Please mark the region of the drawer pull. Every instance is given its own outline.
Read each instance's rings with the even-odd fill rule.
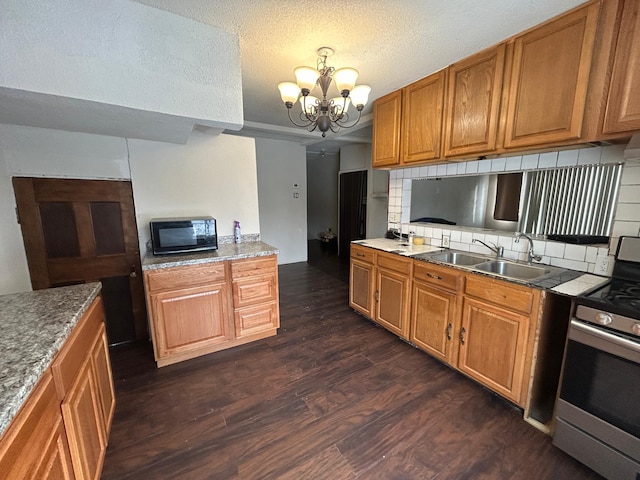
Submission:
[[[430,273],[426,273],[425,275],[430,278],[438,280],[441,280],[442,278],[443,277]]]
[[[365,257],[366,255],[362,253],[356,253],[356,256],[361,257]]]
[[[460,342],[463,346],[465,343],[465,339],[466,331],[464,327],[461,329],[460,336]]]
[[[446,331],[446,336],[448,340],[451,340],[452,336],[451,338],[452,324],[450,323],[448,323]]]

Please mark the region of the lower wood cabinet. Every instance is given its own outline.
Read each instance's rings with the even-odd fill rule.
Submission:
[[[382,326],[405,339],[409,339],[409,319],[411,295],[411,284],[410,279],[413,266],[413,260],[401,256],[377,251],[353,243],[351,247],[350,282],[350,306]]]
[[[410,279],[407,273],[404,273],[377,265],[376,271],[375,312],[374,320],[394,333],[406,339],[408,338],[409,330],[409,314],[408,316],[410,301]],[[401,267],[405,265],[400,264]]]
[[[147,292],[147,301],[155,358],[159,367],[171,364],[277,334],[279,323],[277,256],[272,256],[159,269],[145,272],[145,284]]]
[[[447,363],[455,365],[456,361],[457,347],[456,335],[458,331],[458,301],[457,290],[460,283],[460,276],[444,268],[422,262],[415,262],[414,271],[412,301],[410,341],[420,348]]]
[[[374,302],[375,281],[374,272],[375,254],[373,250],[355,244],[351,244],[350,281],[350,288],[349,292],[350,306],[359,312],[370,318],[374,318],[373,300]]]
[[[527,351],[526,346],[528,337],[529,317],[471,298],[464,298],[462,324],[459,335],[460,347],[457,367],[461,371],[516,403],[520,404],[523,385],[525,356]]]
[[[486,276],[379,251],[352,243],[351,259],[350,306],[387,329],[520,406],[527,407],[529,386],[534,364],[534,349],[540,320],[541,296],[540,290]]]
[[[278,281],[276,256],[262,258],[235,260],[231,262],[235,329],[236,338],[240,339],[263,334],[273,334],[279,326]]]
[[[102,302],[99,298],[90,307],[54,360],[52,370],[59,399],[70,449],[75,479],[99,479],[108,442],[108,436],[115,407],[115,401],[111,368],[110,367],[104,322],[104,310]]]
[[[51,367],[45,371],[40,381],[6,431],[0,444],[0,477],[4,479],[62,480],[71,479],[100,479],[101,472],[115,406],[115,398],[104,323],[104,311],[102,302],[99,296],[79,321],[69,337],[54,359]]]
[[[4,434],[0,449],[0,475],[3,479],[14,480],[63,480],[75,478],[65,428],[51,371],[47,370],[29,398]]]

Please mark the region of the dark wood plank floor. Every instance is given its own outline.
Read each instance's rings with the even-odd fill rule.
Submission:
[[[595,479],[600,477],[551,445],[551,439],[522,420],[522,411],[348,309],[348,287],[342,266],[326,272],[306,263],[280,266],[281,327],[279,336],[156,370],[150,345],[124,346],[111,351],[117,404],[102,479],[385,479]]]

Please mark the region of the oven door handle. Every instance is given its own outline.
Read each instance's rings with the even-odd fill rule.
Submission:
[[[607,351],[612,347],[619,352],[620,348],[636,352],[630,356],[635,357],[640,353],[640,343],[627,339],[573,319],[571,321],[571,328],[569,334],[569,338],[573,339],[582,343],[587,343],[594,347]],[[586,338],[578,332],[591,336],[593,340],[585,342]],[[630,358],[626,355],[622,355],[632,360],[638,362],[638,358]],[[607,349],[605,342],[612,344]]]

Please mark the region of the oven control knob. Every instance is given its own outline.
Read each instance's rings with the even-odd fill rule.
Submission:
[[[595,323],[602,325],[607,325],[611,324],[613,320],[610,314],[600,312],[595,315],[595,320],[594,318]]]
[[[640,335],[640,323],[636,323],[632,326],[632,330],[635,334]]]

